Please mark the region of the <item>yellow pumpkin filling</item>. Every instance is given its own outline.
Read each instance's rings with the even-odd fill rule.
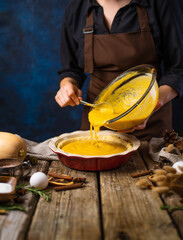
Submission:
[[[104,112],[103,109],[98,108],[96,109],[94,108],[90,111],[88,116],[90,124],[90,129],[94,128],[94,132],[99,131],[100,127],[106,125],[109,129],[110,127],[107,122],[109,120],[117,117],[126,111],[136,103],[144,94],[148,87],[150,83],[152,78],[152,74],[145,74],[147,75],[137,77],[130,82],[121,87],[117,87],[126,80],[123,78],[115,83],[109,88],[102,92],[102,94],[96,103],[101,103],[106,101],[108,103],[113,106],[113,111],[111,111],[111,108],[106,108]],[[153,109],[156,102],[157,102],[158,94],[152,94],[152,98],[151,96],[146,103],[148,106],[147,111],[142,111],[144,110],[139,108],[141,108],[141,104],[137,106],[135,110],[137,114],[132,113],[132,112],[128,114],[124,117],[110,125],[113,126],[114,124],[115,128],[113,129],[118,129],[122,130],[130,128],[137,124],[141,123],[149,116]]]
[[[87,140],[89,141],[81,140],[81,141],[76,143],[75,141],[70,143],[66,145],[61,149],[65,151],[73,154],[86,155],[92,156],[101,155],[106,155],[115,154],[126,151],[127,149],[126,147],[121,144],[116,144],[108,142],[97,141]]]
[[[120,137],[114,136],[102,136],[101,135],[97,136],[97,139],[92,140],[91,137],[87,137],[70,139],[63,141],[60,143],[58,143],[57,148],[59,148],[66,152],[73,154],[83,155],[94,156],[117,154],[125,151],[131,148],[131,143],[119,138]]]
[[[57,148],[59,148],[66,152],[74,154],[94,156],[101,155],[105,155],[116,154],[127,150],[132,147],[131,144],[124,140],[113,136],[103,137],[100,135],[96,135],[99,131],[101,126],[105,126],[107,121],[116,117],[120,115],[126,111],[136,103],[143,95],[147,89],[150,83],[152,78],[151,74],[146,75],[137,77],[130,82],[130,81],[123,85],[124,81],[128,80],[129,77],[136,75],[136,72],[133,72],[124,77],[123,77],[101,93],[100,97],[96,103],[101,103],[106,102],[110,104],[113,108],[109,107],[102,108],[94,108],[89,112],[88,117],[90,124],[90,137],[86,138],[73,139],[68,141],[66,140],[63,144],[58,144]],[[130,113],[123,118],[118,121],[119,127],[121,129],[127,129],[139,123],[144,121],[152,111],[155,101],[157,101],[157,94],[155,93],[148,101],[147,103],[149,107],[146,111],[142,111],[134,116]],[[118,129],[116,124],[114,129]],[[93,128],[94,130],[94,137],[93,134]]]

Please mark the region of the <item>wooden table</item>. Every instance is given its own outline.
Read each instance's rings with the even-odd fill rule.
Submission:
[[[11,211],[6,215],[0,215],[0,240],[20,240],[24,239],[37,240],[65,240],[69,239],[86,240],[90,239],[95,240],[99,239],[114,240],[118,239],[127,240],[132,239],[147,240],[172,240],[183,239],[183,211],[179,210],[172,212],[165,210],[161,210],[160,207],[165,204],[172,205],[180,205],[180,197],[175,194],[166,197],[160,196],[150,190],[140,190],[135,185],[136,179],[131,177],[131,174],[151,169],[154,164],[149,157],[147,153],[147,143],[143,143],[139,151],[135,153],[128,163],[120,168],[109,171],[99,172],[85,172],[73,170],[66,167],[58,161],[39,161],[37,165],[33,168],[32,173],[36,171],[42,171],[46,173],[49,171],[66,174],[76,177],[87,177],[87,182],[86,187],[78,189],[59,192],[52,190],[51,195],[51,202],[49,203],[43,199],[29,193],[26,194],[26,200],[24,204],[26,208],[26,212],[18,211]]]

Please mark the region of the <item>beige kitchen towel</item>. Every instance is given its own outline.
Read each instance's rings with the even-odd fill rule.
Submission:
[[[49,148],[49,143],[51,139],[48,139],[40,143],[39,143],[25,139],[23,140],[25,141],[27,148],[27,155],[35,157],[39,159],[40,160],[58,160],[58,158],[56,154]]]
[[[178,149],[174,147],[171,151],[172,152],[166,152],[166,150],[165,143],[163,138],[152,138],[149,143],[149,153],[152,159],[157,162],[159,161],[161,157],[174,163],[178,161],[183,161],[183,159],[181,155],[181,153]]]

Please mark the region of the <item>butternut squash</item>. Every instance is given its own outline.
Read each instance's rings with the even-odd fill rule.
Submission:
[[[0,132],[0,159],[13,158],[17,158],[22,160],[23,161],[25,159],[27,151],[27,148],[24,140],[19,136],[18,135],[6,132]]]

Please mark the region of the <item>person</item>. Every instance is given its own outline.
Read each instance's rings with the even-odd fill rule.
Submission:
[[[155,67],[157,71],[157,79],[159,87],[159,96],[158,105],[150,118],[140,125],[126,131],[133,134],[141,139],[149,139],[152,137],[162,137],[166,128],[168,130],[172,128],[172,99],[183,96],[183,50],[181,26],[180,22],[177,18],[178,14],[178,3],[176,0],[172,5],[171,0],[73,0],[66,9],[63,20],[61,40],[61,51],[62,69],[58,71],[60,78],[60,88],[56,94],[55,99],[61,107],[79,105],[82,98],[82,94],[81,87],[86,78],[86,73],[89,73],[91,77],[87,97],[87,102],[93,102],[105,86],[121,73],[128,69],[141,64],[149,64]],[[88,114],[88,108],[84,106],[81,128],[83,130],[89,129]]]

